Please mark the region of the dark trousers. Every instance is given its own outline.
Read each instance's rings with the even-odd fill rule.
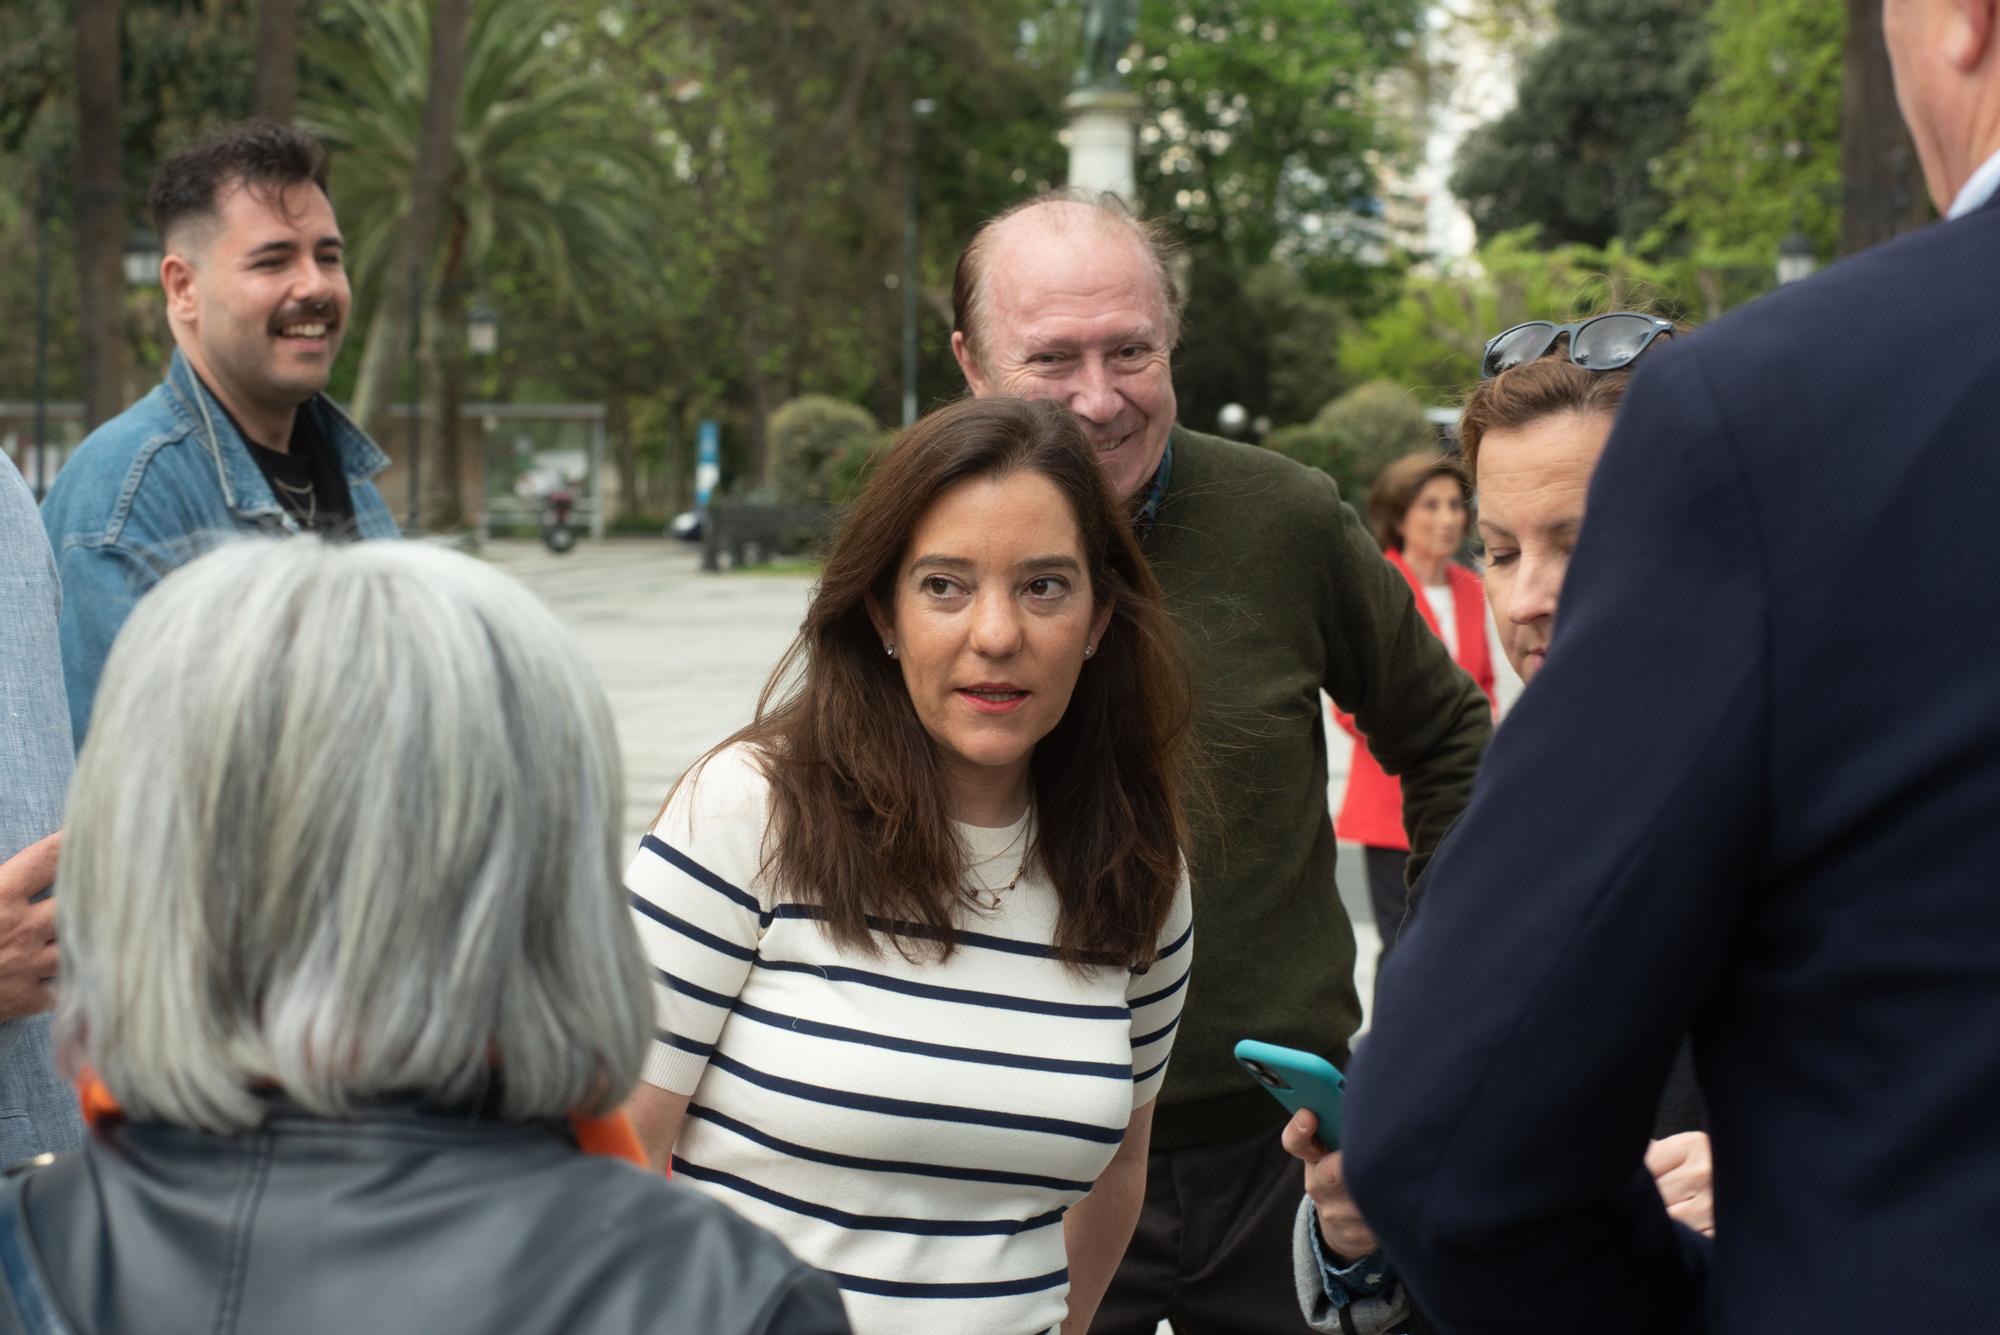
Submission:
[[[1145,1199],[1136,1232],[1091,1328],[1093,1335],[1153,1335],[1161,1318],[1170,1320],[1177,1335],[1297,1335],[1310,1329],[1299,1312],[1292,1271],[1292,1230],[1304,1189],[1301,1165],[1282,1150],[1279,1120],[1245,1139],[1151,1153]]]
[[[1409,907],[1409,897],[1405,876],[1408,854],[1403,850],[1364,845],[1363,850],[1371,908],[1382,944],[1378,962],[1378,977],[1381,964],[1400,935]]]

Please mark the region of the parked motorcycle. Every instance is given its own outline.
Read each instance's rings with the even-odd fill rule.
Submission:
[[[546,494],[540,518],[540,538],[551,553],[562,554],[569,552],[577,542],[578,534],[571,517],[575,504],[575,494],[565,488],[556,488]]]

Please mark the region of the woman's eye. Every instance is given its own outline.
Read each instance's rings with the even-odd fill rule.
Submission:
[[[951,582],[943,577],[934,575],[924,579],[921,586],[924,592],[935,597],[949,597],[954,591],[954,587]]]
[[[1060,577],[1044,576],[1031,580],[1026,587],[1030,596],[1038,598],[1049,598],[1058,597],[1067,592],[1068,586]]]
[[[1517,559],[1518,553],[1511,550],[1488,550],[1488,564],[1495,567],[1509,565]]]

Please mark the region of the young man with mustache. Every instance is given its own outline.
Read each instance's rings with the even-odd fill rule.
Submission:
[[[148,199],[163,251],[160,277],[176,349],[160,386],[86,438],[61,471],[43,506],[43,518],[62,578],[61,647],[74,739],[81,746],[105,655],[132,607],[166,573],[232,532],[310,533],[361,538],[395,537],[399,530],[371,479],[389,460],[323,393],[347,325],[351,297],[322,145],[304,132],[268,120],[222,128],[160,167]]]

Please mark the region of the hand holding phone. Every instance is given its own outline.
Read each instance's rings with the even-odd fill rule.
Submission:
[[[1309,1109],[1318,1120],[1318,1140],[1329,1149],[1339,1148],[1344,1079],[1339,1070],[1320,1056],[1306,1051],[1245,1039],[1237,1044],[1233,1054],[1246,1071],[1290,1113]]]

